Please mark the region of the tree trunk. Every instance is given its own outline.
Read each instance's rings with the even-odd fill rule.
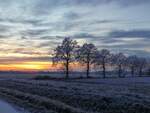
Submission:
[[[87,70],[86,73],[88,79],[89,77],[90,65],[90,54],[88,54],[87,57]]]
[[[70,78],[69,77],[69,61],[67,59],[66,64],[66,79]]]
[[[143,76],[142,75],[142,68],[140,68],[139,71],[139,77]]]
[[[106,73],[105,62],[103,60],[103,78],[106,78]]]
[[[134,67],[132,65],[131,70],[131,74],[133,78],[134,76]]]
[[[122,70],[122,69],[121,65],[119,65],[118,75],[120,79],[121,76]]]
[[[87,72],[86,73],[88,79],[89,77],[90,64],[88,60],[87,65]]]

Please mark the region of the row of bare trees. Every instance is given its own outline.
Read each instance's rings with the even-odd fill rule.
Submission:
[[[106,70],[107,66],[111,67],[116,68],[118,73],[118,77],[122,77],[124,76],[123,73],[125,70],[126,69],[131,72],[131,75],[134,76],[136,70],[136,72],[138,71],[139,76],[142,76],[143,72],[143,71],[148,65],[149,64],[146,58],[142,57],[137,57],[136,55],[132,56],[126,56],[122,53],[114,54],[110,53],[110,51],[106,49],[98,50],[94,44],[90,43],[86,43],[81,46],[80,47],[76,41],[69,38],[65,38],[62,43],[62,44],[56,47],[54,51],[53,58],[52,58],[54,63],[62,63],[65,68],[66,76],[66,78],[69,78],[70,64],[70,63],[74,62],[78,62],[86,65],[86,74],[88,79],[90,77],[89,74],[91,66],[96,66],[101,68],[99,69],[102,69],[103,78],[107,77],[106,76]]]

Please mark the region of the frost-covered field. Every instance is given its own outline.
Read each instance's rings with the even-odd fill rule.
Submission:
[[[5,98],[13,100],[16,104],[21,105],[26,108],[37,113],[83,113],[81,112],[88,113],[143,113],[150,113],[150,77],[138,77],[134,78],[125,78],[93,79],[95,78],[87,79],[81,79],[59,80],[44,80],[22,79],[0,79],[0,95],[5,97]]]

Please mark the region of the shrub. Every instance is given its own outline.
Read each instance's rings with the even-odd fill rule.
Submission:
[[[43,75],[39,75],[41,76],[37,76],[33,79],[40,80],[47,80],[52,78],[49,76]]]

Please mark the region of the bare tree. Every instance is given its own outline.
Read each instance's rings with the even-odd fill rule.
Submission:
[[[77,57],[78,61],[80,61],[85,64],[86,64],[86,72],[87,78],[89,78],[90,66],[90,65],[94,63],[94,60],[96,55],[97,49],[94,44],[90,44],[92,43],[88,44],[86,43],[81,47],[80,48],[77,53],[78,53]]]
[[[101,66],[103,71],[103,78],[107,77],[106,76],[106,64],[109,63],[111,54],[110,54],[109,50],[105,49],[101,49],[103,50],[97,52],[96,59],[96,63],[95,61],[96,65],[97,65]]]
[[[124,71],[124,67],[126,66],[126,60],[127,60],[126,56],[122,53],[119,53],[113,56],[113,59],[114,65],[115,63],[118,69],[118,76],[121,77],[123,76],[121,76],[123,71]]]
[[[138,57],[135,55],[131,56],[129,56],[127,60],[129,68],[130,68],[132,77],[134,76],[136,68],[138,67]]]
[[[55,50],[54,49],[54,54],[53,59],[54,63],[56,62],[63,63],[64,67],[65,67],[66,77],[67,78],[69,78],[69,64],[75,60],[75,53],[77,46],[77,42],[69,38],[65,38],[62,43],[61,45],[57,46]]]
[[[142,76],[143,72],[143,69],[147,66],[147,62],[146,58],[141,58],[143,57],[139,58],[138,59],[138,65],[137,63],[139,70],[139,76]]]

